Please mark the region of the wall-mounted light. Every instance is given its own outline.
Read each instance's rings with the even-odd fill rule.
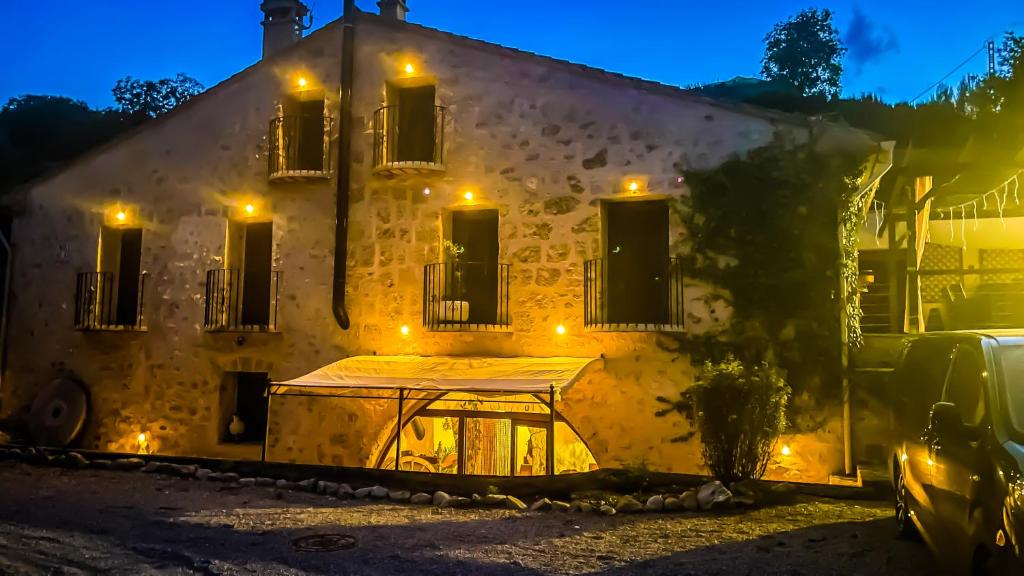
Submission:
[[[555,330],[558,335],[563,335],[566,333],[566,329],[564,325],[560,324],[556,326]]]
[[[423,194],[424,196],[428,196],[431,194],[431,190],[429,187],[425,187],[423,190]]]
[[[127,218],[127,214],[122,209],[115,214],[115,218],[119,223],[123,223],[125,222]]]
[[[250,203],[244,206],[244,211],[246,215],[250,216],[254,215],[256,210],[254,205]]]
[[[410,62],[406,62],[403,67],[403,71],[408,75],[411,75],[415,73],[415,66]]]
[[[791,456],[792,452],[791,448],[788,444],[784,444],[781,448],[780,452],[784,456]]]
[[[400,333],[404,336],[408,336],[410,333],[410,329],[408,325],[402,325],[400,328]]]
[[[474,198],[474,192],[468,190],[464,192],[463,196],[466,201],[472,201]]]
[[[622,190],[629,194],[642,194],[647,191],[648,183],[648,179],[646,176],[636,175],[629,175],[624,178],[622,182]]]
[[[297,83],[298,87],[302,88],[306,88],[308,84],[308,80],[304,77],[300,76],[297,80]]]
[[[140,432],[136,438],[136,440],[138,447],[138,454],[147,454],[149,451],[149,446],[148,437],[145,432]]]

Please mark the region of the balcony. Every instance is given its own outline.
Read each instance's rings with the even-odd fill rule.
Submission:
[[[248,278],[237,270],[231,269],[216,269],[207,271],[205,297],[204,329],[211,332],[277,332],[278,296],[281,272],[272,270],[268,278],[252,275]]]
[[[146,273],[139,275],[137,281],[133,278],[120,278],[112,272],[83,272],[76,275],[76,288],[74,325],[76,330],[85,331],[145,331],[144,314],[143,316]]]
[[[594,259],[584,262],[584,327],[596,331],[676,332],[684,330],[684,276],[680,258],[673,257],[662,263],[652,266],[630,266],[628,272],[612,269],[605,259]]]
[[[332,142],[331,138],[333,119],[328,116],[301,115],[275,117],[270,123],[269,130],[268,180],[273,181],[295,181],[311,179],[325,179],[331,177]]]
[[[444,132],[446,109],[441,106],[433,106],[433,117],[404,118],[400,116],[399,106],[385,106],[375,111],[373,125],[374,136],[373,159],[373,169],[375,173],[392,175],[434,173],[444,171]]]
[[[445,262],[425,265],[424,273],[423,302],[423,324],[426,329],[434,331],[508,331],[510,327],[509,306],[509,277],[510,265],[490,262]]]

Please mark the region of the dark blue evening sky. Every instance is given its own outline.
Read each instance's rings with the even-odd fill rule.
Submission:
[[[1024,3],[1020,0],[977,0],[971,3],[948,0],[771,0],[757,1],[655,0],[410,0],[410,21],[460,34],[628,74],[682,86],[759,74],[763,36],[775,23],[810,5],[833,8],[839,27],[850,48],[844,81],[844,94],[874,92],[891,101],[911,99],[982,46],[985,39],[1008,29],[1024,32]],[[259,0],[178,0],[173,2],[146,0],[4,0],[0,49],[5,56],[0,83],[0,100],[27,93],[64,95],[82,99],[97,107],[112,105],[110,89],[119,77],[161,78],[185,71],[210,87],[259,59],[261,47]],[[340,16],[342,0],[308,0],[319,27]],[[980,53],[963,71],[984,72],[986,55]],[[377,10],[373,0],[358,1],[363,10]]]

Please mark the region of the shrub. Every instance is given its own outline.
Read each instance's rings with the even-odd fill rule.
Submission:
[[[746,364],[731,357],[719,363],[706,363],[698,376],[696,384],[682,394],[682,400],[671,404],[695,422],[701,437],[703,458],[707,467],[715,477],[725,482],[760,478],[765,474],[775,443],[785,427],[786,421],[785,413],[790,393],[789,387],[776,370],[766,363]]]

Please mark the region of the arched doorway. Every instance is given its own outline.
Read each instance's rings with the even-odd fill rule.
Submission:
[[[495,396],[460,392],[448,392],[425,404],[408,417],[404,418],[400,436],[394,426],[386,433],[385,447],[375,459],[375,468],[396,469],[395,460],[399,456],[398,470],[436,473],[499,476],[531,476],[548,474],[546,455],[549,440],[554,442],[554,474],[562,474],[591,471],[599,467],[587,445],[571,425],[556,410],[554,421],[554,439],[548,439],[551,416],[549,406],[536,396],[529,394]]]

